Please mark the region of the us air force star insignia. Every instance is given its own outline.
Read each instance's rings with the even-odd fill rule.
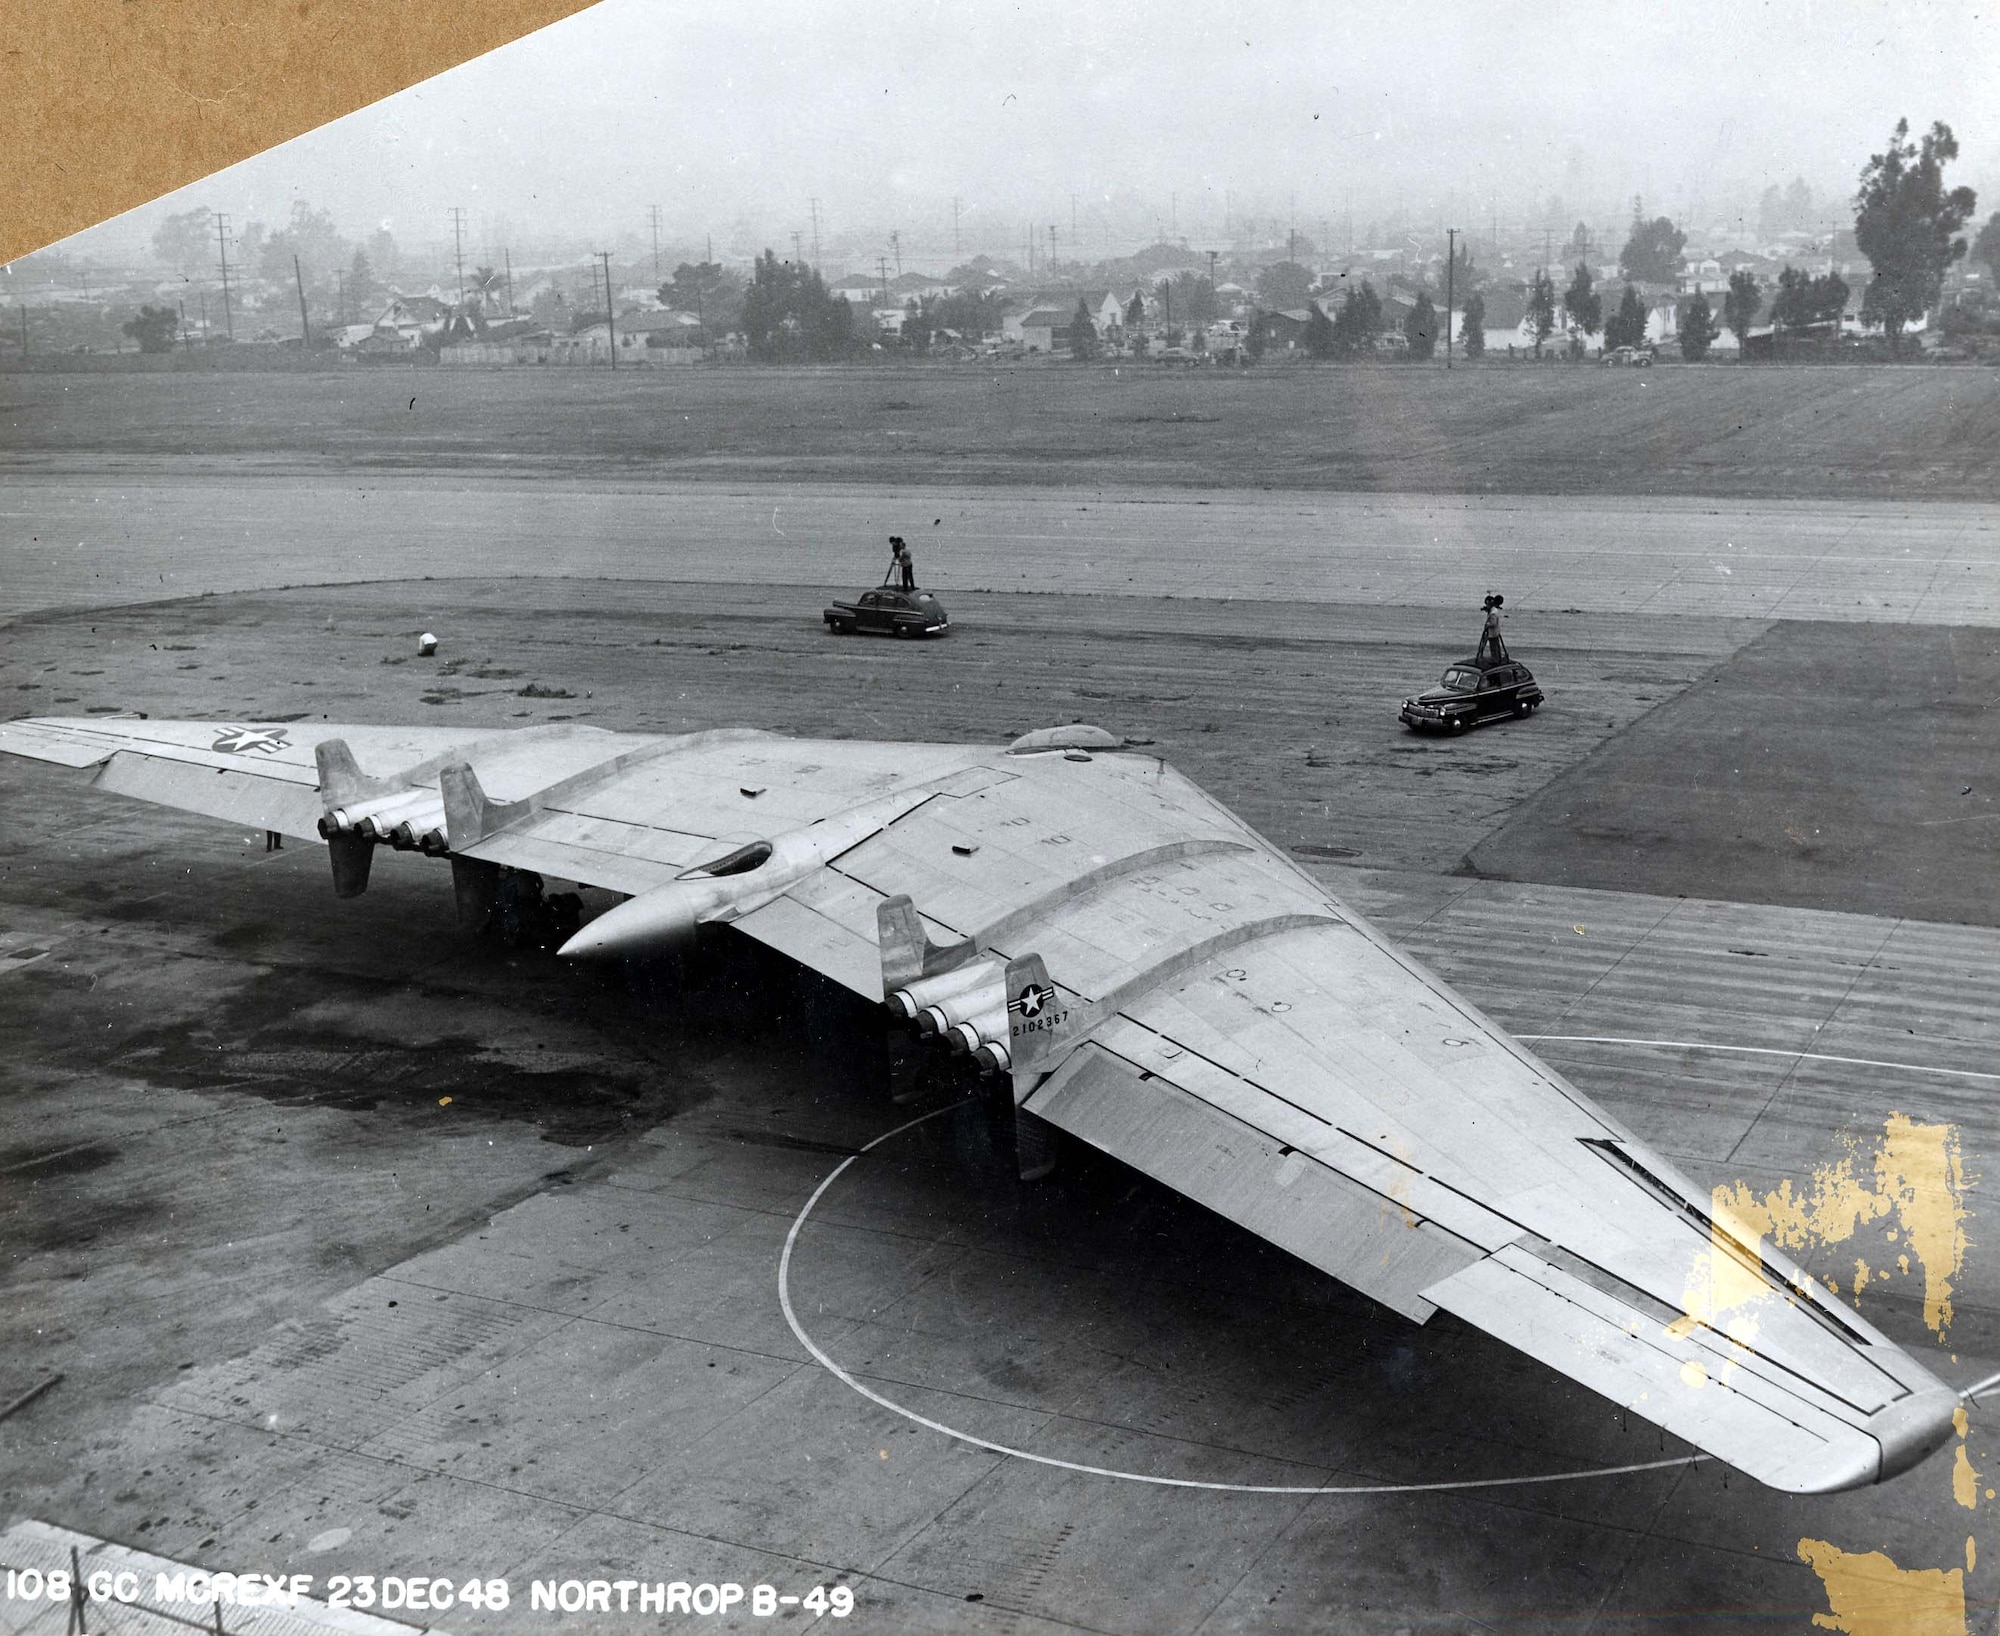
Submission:
[[[1022,990],[1016,1002],[1017,1008],[1024,1017],[1034,1017],[1038,1014],[1051,996],[1049,991],[1031,983]]]
[[[271,754],[288,746],[288,736],[283,728],[230,727],[220,731],[212,746],[212,751],[239,754]]]

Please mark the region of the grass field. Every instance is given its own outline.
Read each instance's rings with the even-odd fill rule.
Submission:
[[[1646,371],[1493,363],[1453,370],[1405,366],[1275,367],[1248,373],[1098,366],[610,371],[363,368],[292,374],[0,374],[0,470],[171,469],[191,461],[297,469],[608,473],[720,479],[1326,489],[1374,491],[1994,499],[2000,492],[2000,371],[1983,368],[1675,366]]]

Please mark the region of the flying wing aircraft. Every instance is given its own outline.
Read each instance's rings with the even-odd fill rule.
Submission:
[[[701,925],[727,925],[876,1001],[1012,1082],[1024,1170],[1038,1164],[1051,1125],[1118,1158],[1419,1323],[1443,1308],[1776,1489],[1817,1493],[1877,1482],[1911,1468],[1952,1435],[1955,1392],[1756,1236],[1715,1214],[1708,1196],[1186,778],[1093,727],[1032,732],[1009,747],[802,740],[748,729],[646,737],[565,724],[504,732],[94,719],[31,719],[0,725],[0,751],[96,771],[99,788],[328,845],[337,895],[360,893],[380,845],[450,858],[462,911],[483,917],[509,869],[574,880],[628,895],[565,944],[569,957],[636,956],[687,946]]]

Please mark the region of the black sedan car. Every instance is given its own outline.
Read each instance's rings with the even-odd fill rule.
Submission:
[[[1490,661],[1482,665],[1476,658],[1454,662],[1444,673],[1439,686],[1404,701],[1399,718],[1413,729],[1456,732],[1499,716],[1526,716],[1541,705],[1545,697],[1526,666],[1510,659]]]
[[[904,590],[886,586],[863,592],[853,602],[835,602],[824,610],[823,619],[835,634],[871,633],[892,635],[898,638],[947,634],[951,624],[938,598],[924,590]]]

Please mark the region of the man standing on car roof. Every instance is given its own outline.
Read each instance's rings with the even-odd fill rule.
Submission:
[[[890,543],[893,553],[893,561],[896,568],[900,569],[901,581],[901,589],[908,591],[915,591],[913,557],[904,539],[899,537],[891,537]]]
[[[1501,616],[1500,610],[1504,602],[1504,595],[1493,592],[1484,598],[1485,623],[1474,660],[1482,667],[1505,662],[1508,658],[1500,628]]]

